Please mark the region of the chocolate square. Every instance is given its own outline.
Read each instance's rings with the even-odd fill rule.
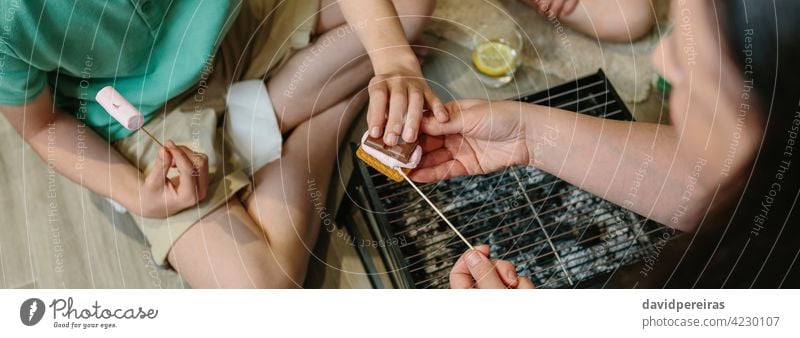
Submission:
[[[398,144],[390,147],[383,142],[382,138],[375,138],[368,136],[364,143],[364,144],[404,163],[408,163],[418,143],[406,143],[400,140]]]

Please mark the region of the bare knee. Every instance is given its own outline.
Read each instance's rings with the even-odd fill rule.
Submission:
[[[278,246],[282,243],[266,243],[265,236],[236,199],[232,199],[224,206],[218,208],[193,225],[179,237],[168,254],[168,261],[193,288],[282,288],[302,286],[308,259],[286,251]]]
[[[269,243],[276,256],[299,257],[308,254],[307,250],[315,245],[322,219],[326,215],[324,190],[312,180],[309,181],[307,190],[300,190],[290,191],[281,197],[270,196],[268,192],[258,190],[243,203],[247,206],[247,211],[256,222]]]
[[[409,41],[412,41],[418,37],[422,32],[435,7],[436,1],[434,0],[393,0],[393,3],[403,26],[406,36]]]
[[[650,33],[655,23],[654,9],[651,1],[643,0],[630,0],[619,3],[621,4],[619,13],[621,17],[616,20],[617,24],[608,26],[608,29],[598,32],[598,39],[614,42],[631,42],[639,39]]]

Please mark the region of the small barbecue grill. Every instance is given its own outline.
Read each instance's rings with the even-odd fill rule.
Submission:
[[[603,286],[610,275],[622,266],[634,263],[653,252],[656,241],[666,232],[664,227],[593,195],[540,170],[520,165],[483,176],[462,177],[419,186],[472,244],[489,244],[491,258],[508,260],[515,264],[520,275],[529,276],[537,287],[555,288]],[[357,245],[374,287],[425,288],[447,288],[449,269],[467,248],[448,227],[406,182],[395,183],[356,159],[356,171],[348,189],[355,202],[346,212],[340,212],[340,224],[346,224],[356,243],[372,243],[373,253],[362,245]],[[594,74],[541,92],[521,97],[520,101],[550,106],[615,120],[632,120],[632,117],[601,70]],[[356,219],[367,221],[366,230],[354,226]],[[374,261],[375,251],[379,253],[380,261]]]

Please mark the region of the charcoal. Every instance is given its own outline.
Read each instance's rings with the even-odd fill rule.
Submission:
[[[651,234],[658,226],[632,213],[536,169],[528,167],[515,167],[501,172],[482,176],[458,178],[443,182],[427,185],[422,188],[473,245],[484,244],[490,245],[490,258],[508,260],[515,264],[520,275],[529,276],[535,284],[541,287],[572,287],[575,283],[609,273],[621,266],[639,260],[643,248],[649,246]],[[404,236],[406,243],[400,248],[406,258],[407,267],[419,287],[446,287],[450,267],[467,248],[448,227],[404,182],[385,185],[379,192],[393,197],[383,199],[390,223],[390,233]]]

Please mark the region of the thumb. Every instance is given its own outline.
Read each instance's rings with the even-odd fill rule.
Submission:
[[[428,135],[439,136],[457,134],[463,134],[468,131],[465,129],[471,129],[474,124],[479,123],[480,119],[486,113],[481,111],[480,104],[485,101],[477,100],[454,100],[445,104],[446,109],[450,114],[445,122],[440,122],[437,118],[428,116],[423,118],[420,129],[423,133]]]
[[[420,131],[427,135],[436,136],[440,136],[456,134],[461,134],[464,129],[464,122],[462,112],[452,112],[447,121],[441,122],[434,117],[428,116],[424,117],[420,126]]]
[[[159,148],[159,150],[155,160],[152,168],[146,179],[147,183],[152,186],[158,186],[163,182],[167,175],[170,169],[172,161],[172,157],[169,151],[165,147]]]
[[[488,257],[490,253],[490,246],[485,244],[481,244],[483,245],[479,245],[475,246],[475,250],[479,251],[483,253],[485,257]]]
[[[506,288],[506,286],[498,275],[493,264],[483,253],[476,250],[471,250],[466,257],[467,266],[469,270],[476,282],[476,286],[481,289],[498,288]]]

